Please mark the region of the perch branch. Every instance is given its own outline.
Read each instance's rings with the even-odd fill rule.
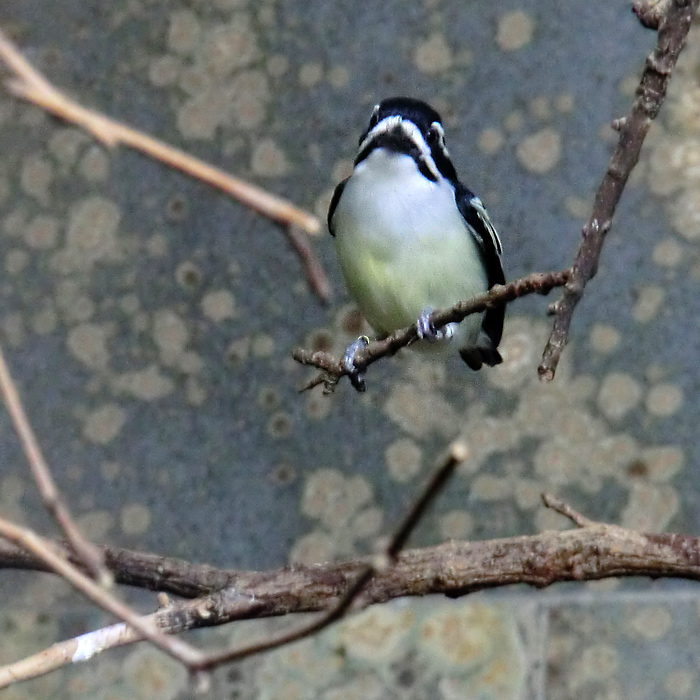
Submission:
[[[553,497],[547,496],[549,506],[570,518],[573,514],[578,528],[564,531],[548,531],[541,534],[476,542],[450,542],[428,548],[402,551],[388,568],[378,567],[352,605],[357,609],[401,597],[441,594],[454,598],[484,589],[524,583],[539,588],[565,581],[587,581],[626,576],[674,577],[700,581],[700,537],[677,534],[645,534],[617,526],[591,521]],[[225,624],[236,620],[324,611],[336,606],[362,571],[373,564],[377,557],[365,557],[345,562],[289,567],[267,572],[219,571],[220,579],[230,582],[225,589],[188,601],[177,603],[148,616],[164,633],[175,634],[192,629]],[[78,640],[68,640],[42,652],[32,664],[28,658],[0,669],[0,687],[19,679],[8,674],[10,670],[32,668],[40,675],[72,661],[72,652],[61,655],[60,649],[73,650]],[[160,578],[158,557],[131,552],[128,557],[116,556],[111,560],[129,563],[145,581],[148,568],[152,584]],[[135,631],[125,635],[123,626],[115,625],[89,634],[104,640],[106,644],[94,652],[140,640]],[[28,567],[32,561],[19,562],[5,546],[0,553],[0,565]],[[134,577],[133,570],[114,571],[115,579]],[[183,572],[195,577],[197,566],[183,562]],[[212,567],[202,567],[202,579],[212,581]],[[52,658],[58,665],[48,668],[45,658]],[[175,560],[167,560],[171,568]],[[194,579],[191,588],[198,587]]]
[[[435,311],[431,316],[432,323],[438,327],[454,322],[459,322],[468,316],[512,301],[518,298],[535,293],[546,295],[554,288],[565,285],[570,275],[569,269],[547,273],[534,273],[505,285],[496,285],[489,292],[469,300],[460,302],[450,308]],[[412,325],[395,332],[383,339],[371,343],[356,353],[354,362],[357,369],[361,372],[373,363],[383,357],[395,354],[400,349],[418,340],[416,325]],[[293,354],[294,359],[301,364],[313,366],[324,371],[303,388],[305,390],[322,383],[326,384],[326,388],[329,392],[347,372],[340,359],[322,351],[313,352],[298,348]]]
[[[564,288],[561,299],[554,304],[555,321],[538,370],[542,379],[549,380],[553,378],[564,348],[568,342],[570,327],[574,311],[583,294],[586,284],[596,275],[605,238],[611,226],[614,214],[630,174],[638,161],[644,140],[652,121],[657,115],[666,94],[667,86],[678,57],[685,43],[699,0],[636,0],[634,10],[644,26],[658,30],[657,46],[647,59],[635,100],[627,117],[615,121],[612,126],[621,134],[607,169],[595,195],[593,208],[589,219],[583,228],[583,236],[574,261],[570,278]]]

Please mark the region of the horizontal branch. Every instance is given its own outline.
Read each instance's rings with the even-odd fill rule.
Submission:
[[[566,284],[570,274],[570,269],[545,273],[534,273],[505,285],[496,285],[488,292],[469,300],[459,302],[452,307],[435,311],[431,316],[432,324],[437,328],[453,322],[459,322],[468,316],[511,302],[521,297],[535,293],[546,295],[553,289]],[[400,349],[418,340],[417,329],[415,324],[396,331],[382,340],[372,342],[362,349],[358,350],[354,357],[354,366],[361,373],[370,365],[383,357],[393,355]],[[313,366],[323,370],[324,374],[311,381],[304,389],[308,389],[323,383],[330,391],[341,377],[348,374],[340,359],[326,352],[298,349],[293,352],[294,359],[301,364]]]
[[[577,523],[577,529],[477,542],[450,542],[438,546],[401,552],[390,567],[376,569],[355,601],[356,609],[402,597],[435,594],[457,597],[484,589],[524,583],[540,588],[563,581],[586,581],[627,576],[671,577],[700,580],[700,537],[674,534],[643,534],[622,527],[591,521],[557,499],[547,495],[544,503]],[[155,589],[159,580],[165,590],[192,591],[220,582],[227,582],[224,589],[191,600],[172,604],[142,619],[147,624],[153,622],[162,633],[170,634],[242,620],[298,613],[326,611],[338,605],[357,578],[373,564],[375,556],[338,563],[286,567],[268,572],[218,570],[147,554],[102,548],[116,581],[127,581]],[[139,633],[120,624],[57,644],[31,658],[0,668],[0,686],[46,673],[61,665],[84,660],[105,649],[141,641]],[[9,544],[0,542],[0,567],[43,569],[43,565],[30,554],[20,554]],[[16,676],[23,669],[31,669],[32,675]]]

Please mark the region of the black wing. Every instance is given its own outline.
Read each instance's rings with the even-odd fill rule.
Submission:
[[[489,288],[497,284],[505,284],[505,277],[501,260],[502,249],[500,240],[481,200],[458,181],[455,185],[455,197],[458,208],[476,239],[486,268]],[[478,369],[484,362],[492,366],[500,363],[502,359],[497,349],[502,337],[505,312],[505,305],[485,311],[482,327],[491,344],[491,348],[481,348],[469,349],[461,353],[463,358],[472,369]]]
[[[332,219],[336,208],[348,179],[346,178],[337,185],[333,193],[329,207],[327,219],[328,228],[331,235],[335,236],[332,225]]]

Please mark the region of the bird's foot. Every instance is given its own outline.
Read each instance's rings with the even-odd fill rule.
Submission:
[[[357,352],[365,348],[369,343],[369,338],[363,335],[359,337],[352,343],[348,346],[342,360],[342,365],[345,370],[352,385],[358,392],[363,392],[367,389],[364,379],[366,374],[366,370],[358,370],[355,365],[355,356]]]
[[[453,325],[449,324],[443,327],[436,328],[432,321],[432,315],[435,310],[431,307],[425,307],[416,322],[416,330],[419,339],[423,339],[430,342],[434,342],[451,339],[454,332]]]

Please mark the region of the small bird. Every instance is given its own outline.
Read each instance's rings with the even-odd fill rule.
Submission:
[[[435,308],[449,307],[506,282],[501,261],[502,244],[481,200],[459,181],[445,144],[445,136],[440,115],[426,103],[409,97],[392,97],[375,106],[366,130],[361,136],[352,174],[336,187],[329,208],[328,225],[335,242],[340,267],[349,290],[369,323],[382,337],[415,322],[420,340],[413,347],[442,349],[456,346],[464,362],[473,370],[503,362],[497,347],[501,341],[505,309],[502,305],[438,329],[429,320]],[[363,336],[348,347],[343,363],[356,390],[364,390],[364,380],[354,365],[354,354],[369,341]]]

